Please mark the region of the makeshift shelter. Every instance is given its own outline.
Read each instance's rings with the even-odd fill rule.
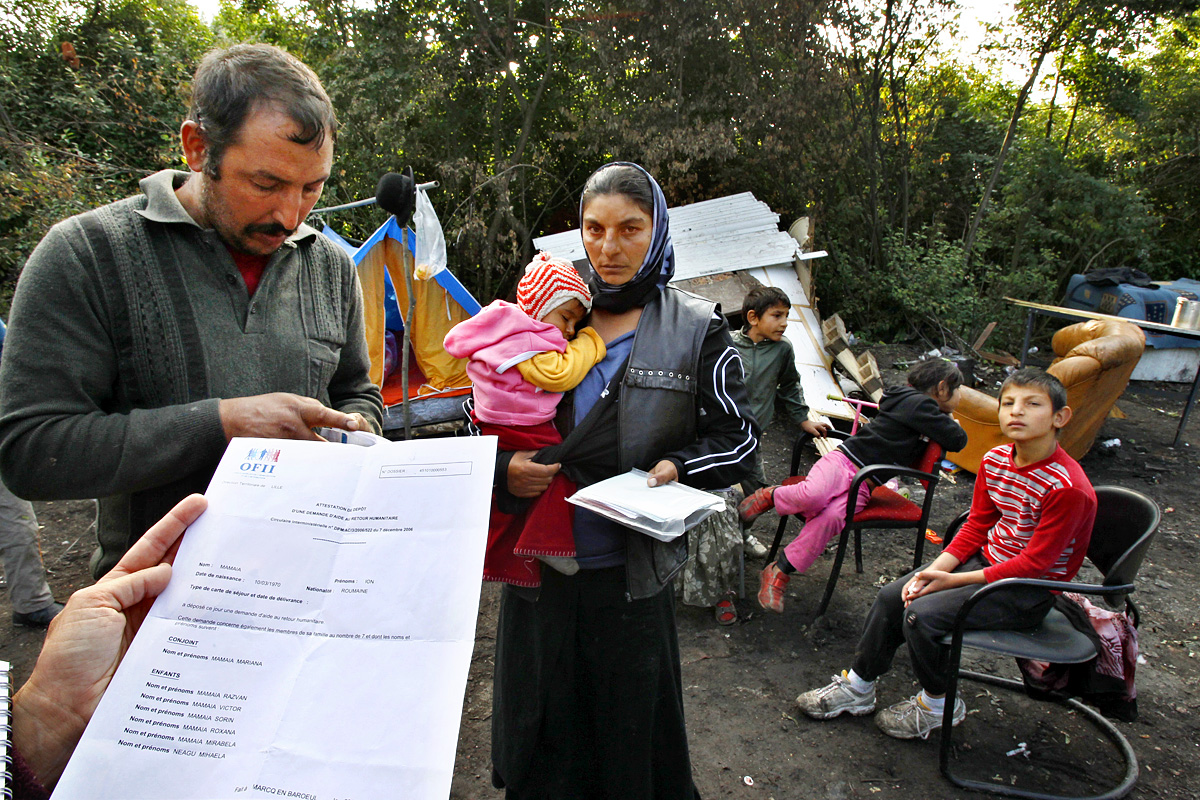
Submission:
[[[793,345],[805,399],[815,415],[852,420],[854,410],[842,400],[830,400],[828,396],[842,397],[842,390],[832,372],[833,363],[812,294],[809,260],[826,255],[823,251],[803,252],[803,240],[807,239],[807,225],[799,221],[786,233],[779,229],[780,216],[748,192],[668,209],[670,228],[676,256],[676,267],[673,285],[721,303],[724,314],[739,314],[743,295],[757,285],[776,286],[786,292],[792,304],[785,336]],[[571,260],[586,278],[591,273],[578,229],[534,239],[534,247]]]
[[[371,379],[381,386],[386,408],[384,430],[403,427],[399,405],[405,400],[402,386],[402,369],[398,363],[389,373],[385,370],[388,360],[388,332],[393,333],[393,360],[397,360],[409,305],[405,274],[413,275],[414,266],[415,234],[390,218],[358,248],[354,248],[326,227],[324,232],[348,250],[357,268],[363,292],[366,334],[371,362]],[[412,402],[412,419],[414,426],[444,421],[458,416],[461,400],[453,398],[469,393],[471,385],[466,373],[466,359],[454,359],[444,350],[442,342],[450,328],[478,312],[481,305],[447,268],[426,280],[412,278],[414,306],[410,332],[411,348],[409,363],[408,397]]]

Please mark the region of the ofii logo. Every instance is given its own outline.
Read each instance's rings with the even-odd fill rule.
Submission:
[[[272,474],[277,466],[281,451],[278,449],[252,448],[239,468],[244,473]]]

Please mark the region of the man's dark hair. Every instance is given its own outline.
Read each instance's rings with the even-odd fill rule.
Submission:
[[[780,305],[790,309],[791,304],[788,296],[782,289],[772,286],[759,286],[750,290],[743,299],[742,308],[742,315],[748,328],[749,324],[748,315],[752,310],[759,319],[771,308]]]
[[[654,210],[654,195],[652,186],[647,175],[635,167],[622,164],[609,164],[594,172],[586,183],[581,196],[581,209],[585,208],[595,197],[605,195],[624,195],[642,210],[653,218]]]
[[[1018,370],[1009,375],[1002,384],[999,393],[1002,400],[1005,391],[1010,387],[1034,387],[1042,389],[1050,397],[1053,413],[1067,406],[1067,391],[1058,378],[1040,369],[1032,367],[1027,367]]]
[[[944,381],[948,390],[952,392],[963,384],[963,375],[955,363],[938,358],[933,358],[919,363],[910,369],[906,376],[909,386],[917,390],[927,394],[934,390]]]
[[[300,129],[288,138],[298,144],[321,148],[327,135],[336,141],[337,119],[331,102],[315,73],[298,59],[280,48],[264,44],[239,44],[226,49],[210,51],[203,59],[194,76],[188,118],[199,125],[207,145],[204,172],[214,180],[219,179],[219,167],[226,148],[236,141],[247,116],[262,105],[271,105],[292,119]]]

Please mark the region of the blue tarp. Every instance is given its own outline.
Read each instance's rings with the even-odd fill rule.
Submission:
[[[361,259],[377,242],[386,236],[403,243],[406,239],[409,250],[415,250],[416,244],[415,232],[410,229],[400,227],[393,216],[372,234],[360,247],[356,248],[327,226],[321,232],[347,251],[357,266]],[[447,268],[432,278],[472,316],[479,312],[482,306]],[[395,290],[390,274],[385,272],[385,297],[386,329],[399,332],[404,330],[403,314],[399,306]]]
[[[1156,283],[1159,288],[1139,287],[1128,284],[1101,286],[1089,283],[1083,275],[1073,275],[1069,282],[1063,307],[1073,308],[1170,325],[1178,298],[1200,299],[1200,282],[1188,279]],[[1200,347],[1200,341],[1143,329],[1146,336],[1147,346],[1159,349]]]

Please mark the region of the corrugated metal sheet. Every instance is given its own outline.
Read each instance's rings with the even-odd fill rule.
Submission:
[[[748,192],[669,209],[670,228],[676,255],[676,281],[733,271],[777,265],[790,265],[799,251],[798,243],[787,233],[779,230],[779,215]],[[586,265],[586,257],[578,229],[534,239],[534,247],[568,259],[580,266]]]

